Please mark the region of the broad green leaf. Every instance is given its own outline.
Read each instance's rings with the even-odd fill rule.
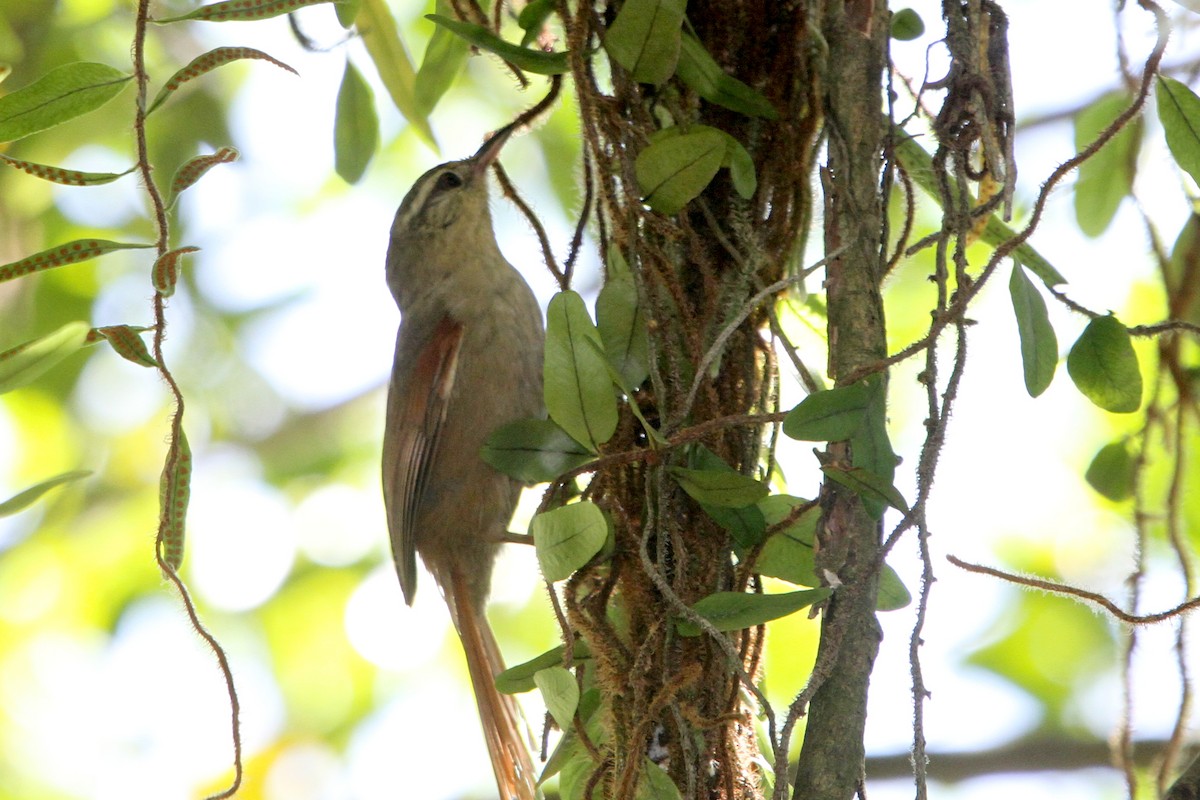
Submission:
[[[919,14],[911,8],[903,8],[893,13],[891,21],[890,34],[892,38],[901,41],[909,41],[919,38],[925,31],[925,25]]]
[[[1088,236],[1097,237],[1107,229],[1122,200],[1131,193],[1135,176],[1137,157],[1141,142],[1143,120],[1140,116],[1132,120],[1102,148],[1080,165],[1074,191],[1074,207],[1079,228]],[[1074,123],[1076,149],[1080,151],[1092,144],[1096,139],[1133,101],[1126,93],[1108,94],[1076,115]]]
[[[219,47],[196,58],[166,81],[147,110],[148,115],[160,106],[178,89],[185,83],[197,78],[221,66],[238,60],[251,59],[265,60],[293,74],[298,75],[295,69],[283,62],[261,51],[245,47]]]
[[[552,582],[565,579],[578,569],[588,563],[603,547],[608,537],[608,523],[599,507],[588,501],[582,501],[538,514],[532,518],[531,527],[539,565],[545,579]]]
[[[810,394],[784,417],[783,432],[791,438],[804,441],[841,441],[850,439],[863,425],[869,398],[867,384],[860,382],[847,386],[834,388]]]
[[[439,25],[435,29],[427,45],[420,67],[416,73],[415,88],[416,102],[424,114],[431,113],[443,95],[451,86],[466,62],[469,52],[468,42],[447,28]],[[454,12],[449,0],[437,0],[437,14],[447,16]]]
[[[10,158],[0,153],[0,161],[36,177],[55,183],[72,186],[100,185],[109,183],[133,172],[137,167],[133,167],[121,173],[101,173],[72,170]]]
[[[884,484],[891,484],[894,478],[897,460],[887,429],[886,384],[879,376],[873,376],[864,380],[867,387],[867,402],[862,426],[849,438],[853,456],[851,467],[864,469],[879,477]],[[864,503],[874,516],[881,517],[884,506],[867,497]]]
[[[496,676],[495,684],[499,692],[510,694],[515,694],[533,690],[535,687],[534,676],[539,671],[555,666],[562,666],[565,650],[564,645],[559,645],[530,660],[506,669]],[[591,657],[590,650],[584,640],[577,640],[573,649],[574,665]]]
[[[762,540],[766,531],[766,522],[762,513],[756,505],[749,505],[741,507],[724,507],[700,502],[702,510],[728,532],[738,547],[744,549],[749,549]]]
[[[1098,407],[1114,413],[1130,413],[1140,409],[1143,385],[1138,360],[1127,329],[1114,316],[1110,315],[1092,320],[1072,347],[1067,360],[1068,373],[1079,390]]]
[[[655,210],[668,215],[676,213],[705,189],[724,163],[727,146],[725,133],[703,126],[696,126],[688,132],[661,136],[650,143],[635,159],[635,173],[645,203]]]
[[[563,735],[547,760],[537,781],[539,787],[553,776],[565,771],[569,763],[582,759],[592,763],[588,752],[579,739],[572,725],[563,731]],[[600,716],[595,713],[600,706],[601,696],[599,689],[592,687],[583,692],[578,705],[577,716],[584,721],[585,730],[594,744],[603,740],[605,732],[600,722]],[[578,796],[580,787],[573,789],[569,786],[569,779],[564,777],[560,784],[560,797],[565,800],[569,797]]]
[[[202,6],[186,14],[169,18],[154,20],[157,24],[165,24],[188,20],[219,22],[234,21],[253,21],[270,18],[290,13],[301,7],[319,4],[343,2],[340,0],[222,0],[224,1]]]
[[[680,55],[681,29],[686,9],[686,0],[626,0],[603,38],[603,47],[615,61],[627,70],[635,81],[657,85],[663,83],[674,74]]]
[[[93,473],[89,470],[79,470],[63,473],[48,479],[24,490],[0,503],[0,517],[11,516],[29,507],[49,491],[56,487],[88,476]]]
[[[618,419],[617,401],[599,333],[589,317],[582,298],[576,292],[564,291],[552,298],[547,310],[544,370],[545,403],[550,417],[570,435],[593,453],[614,434]],[[593,346],[587,343],[587,339],[593,340]]]
[[[356,18],[356,26],[360,32],[362,40],[393,103],[422,139],[436,151],[437,145],[428,121],[427,114],[423,111],[416,94],[416,74],[410,57],[399,35],[398,26],[387,7],[386,0],[360,0],[362,5]]]
[[[564,52],[547,52],[519,46],[502,39],[485,27],[439,15],[426,15],[426,18],[451,31],[477,47],[491,52],[524,71],[546,75],[562,74],[569,71],[568,53]]]
[[[570,729],[580,697],[578,685],[573,674],[561,666],[553,666],[541,670],[534,674],[533,681],[540,692],[547,709],[562,730]]]
[[[890,611],[902,609],[910,604],[912,599],[911,594],[905,586],[894,569],[885,563],[880,572],[876,603],[876,611]]]
[[[337,97],[334,127],[335,170],[347,183],[354,184],[361,179],[379,143],[379,123],[372,89],[348,58]]]
[[[726,133],[726,152],[723,165],[729,168],[732,182],[738,195],[745,199],[750,199],[754,194],[757,188],[757,178],[753,159],[743,145],[733,137]]]
[[[1101,495],[1115,502],[1125,501],[1134,495],[1136,474],[1136,462],[1124,439],[1106,445],[1099,450],[1086,470],[1085,477],[1088,484]]]
[[[52,333],[0,353],[0,393],[8,392],[30,383],[66,358],[84,347],[90,330],[85,322],[69,322]]]
[[[354,26],[357,15],[361,4],[360,0],[341,0],[335,4],[335,10],[338,21],[344,29],[349,29]]]
[[[594,456],[553,421],[541,419],[523,419],[504,425],[489,436],[481,453],[484,461],[500,471],[527,484],[534,484],[552,481],[562,474],[591,460]]]
[[[1017,323],[1025,384],[1028,394],[1032,397],[1038,397],[1050,385],[1056,370],[1058,359],[1058,345],[1055,332],[1049,320],[1046,303],[1038,290],[1019,264],[1014,263],[1010,277],[1009,288]]]
[[[569,761],[561,767],[559,775],[559,791],[561,800],[589,800],[583,795],[593,773],[598,767],[586,749],[581,747]]]
[[[0,142],[14,141],[28,135],[63,123],[99,108],[116,97],[133,77],[105,64],[86,62],[75,62],[54,69],[33,83],[0,98]]]
[[[612,275],[607,279],[596,300],[596,316],[598,332],[606,354],[628,387],[635,389],[644,382],[649,373],[648,334],[644,313],[633,277],[629,272]]]
[[[678,788],[664,769],[648,758],[643,757],[643,761],[640,778],[635,795],[635,800],[680,800],[681,796]]]
[[[1169,309],[1169,317],[1200,324],[1200,292],[1187,290],[1200,283],[1200,214],[1193,212],[1184,224],[1173,245],[1169,259],[1165,267],[1168,292],[1171,302]]]
[[[725,632],[756,626],[801,610],[830,596],[831,590],[826,587],[779,594],[754,594],[742,592],[718,592],[701,599],[693,606],[693,610],[710,622],[718,631]],[[690,621],[679,619],[676,623],[677,631],[684,636],[699,636],[702,630]]]
[[[1200,98],[1180,81],[1159,74],[1157,81],[1157,108],[1169,149],[1178,165],[1200,184]]]
[[[667,469],[688,495],[701,504],[723,508],[740,508],[754,504],[769,494],[769,488],[760,481],[732,470],[693,469],[674,466]]]
[[[909,507],[901,494],[891,483],[870,470],[857,467],[846,469],[828,465],[821,467],[822,471],[828,478],[860,495],[865,501],[870,500],[890,506],[905,513],[909,512]]]
[[[521,10],[518,16],[518,24],[525,32],[521,42],[521,47],[526,47],[537,39],[548,17],[554,12],[557,0],[530,0]]]
[[[938,180],[933,171],[931,155],[910,135],[901,127],[893,125],[892,129],[894,152],[895,157],[913,181],[936,202],[941,203],[938,187]],[[1029,269],[1050,287],[1066,283],[1065,278],[1026,241],[1014,249],[1010,255]],[[995,247],[1012,238],[1016,233],[994,213],[989,218],[981,237],[984,242]],[[956,181],[950,179],[951,190],[956,192]]]
[[[816,526],[821,513],[820,508],[815,505],[805,511],[784,528],[771,534],[766,540],[752,567],[756,573],[781,579],[798,585],[814,587],[820,584],[815,572],[814,557],[814,542]],[[787,495],[771,495],[758,503],[757,507],[764,516],[769,526],[778,525],[792,514],[795,508],[806,503],[803,499]]]
[[[683,32],[677,72],[679,78],[705,100],[749,116],[775,120],[779,115],[766,97],[743,82],[727,74],[704,48],[701,42],[689,33]]]

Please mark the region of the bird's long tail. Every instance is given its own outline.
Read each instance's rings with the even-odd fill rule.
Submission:
[[[458,570],[451,568],[448,575],[438,575],[455,626],[462,644],[485,739],[501,800],[535,800],[538,796],[532,762],[526,740],[522,735],[523,719],[514,697],[500,693],[496,688],[494,678],[505,667],[498,645],[484,615],[472,600],[465,580]]]

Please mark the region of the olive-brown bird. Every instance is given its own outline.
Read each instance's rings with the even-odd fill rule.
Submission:
[[[399,207],[392,226],[386,268],[388,284],[402,315],[389,391],[382,466],[384,495],[393,555],[406,603],[411,605],[416,591],[418,552],[443,593],[463,648],[501,800],[531,800],[536,796],[533,769],[515,700],[495,689],[494,677],[504,665],[484,612],[494,561],[519,496],[520,484],[483,462],[480,452],[486,438],[502,424],[542,414],[542,314],[531,289],[501,253],[495,239],[488,201],[487,172],[512,130],[512,125],[494,134],[472,158],[436,166],[417,180]]]

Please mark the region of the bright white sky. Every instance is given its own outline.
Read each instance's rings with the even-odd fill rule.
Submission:
[[[242,162],[210,172],[182,201],[202,253],[194,262],[200,287],[225,309],[247,310],[297,294],[302,300],[262,319],[246,344],[249,359],[294,407],[321,408],[382,385],[390,366],[398,316],[382,279],[390,217],[414,178],[438,161],[471,153],[483,134],[532,101],[514,91],[492,107],[451,95],[432,118],[444,157],[420,147],[391,148],[377,157],[364,184],[310,204],[332,178],[332,105],[341,73],[341,54],[309,55],[298,51],[282,20],[206,27],[213,44],[244,44],[268,51],[300,70],[302,79],[257,63],[233,109]],[[1122,590],[1128,527],[1116,514],[1096,508],[1079,476],[1100,442],[1086,438],[1101,414],[1073,391],[1062,368],[1053,387],[1036,402],[1024,395],[1011,309],[1002,282],[984,295],[974,315],[971,364],[944,454],[931,515],[938,576],[926,637],[925,677],[934,692],[927,719],[930,750],[971,749],[1003,741],[1036,724],[1033,704],[1003,683],[960,665],[964,648],[992,625],[1002,589],[991,581],[958,573],[941,559],[949,551],[968,560],[995,562],[993,545],[1004,536],[1055,542],[1068,578],[1075,573],[1114,596]],[[48,641],[44,662],[67,674],[41,675],[31,699],[31,758],[55,756],[46,766],[66,790],[89,798],[186,797],[189,787],[223,770],[228,762],[224,696],[209,658],[186,632],[177,604],[165,597],[126,618],[114,646]],[[403,641],[441,642],[449,626],[436,592],[423,591],[412,611],[403,607],[390,563],[361,585],[346,610],[347,635],[365,657],[393,672],[380,694],[388,700],[351,742],[348,770],[317,744],[298,746],[268,778],[269,798],[394,798],[398,752],[406,764],[441,763],[447,740],[480,752],[419,786],[420,771],[405,770],[406,796],[434,799],[487,790],[491,780],[469,699],[441,665],[442,645],[404,646]],[[332,565],[384,550],[385,527],[375,486],[329,485],[292,510],[244,454],[217,448],[198,460],[189,535],[193,587],[209,604],[235,612],[257,606],[283,582],[297,552]],[[1078,104],[1116,83],[1110,3],[1007,0],[1018,119]],[[1148,264],[1144,234],[1128,202],[1105,238],[1088,242],[1075,232],[1069,182],[1054,195],[1035,245],[1067,276],[1073,297],[1094,308],[1121,310],[1133,281]],[[911,716],[907,655],[911,609],[883,616],[886,636],[873,686],[868,748],[880,754],[906,750]],[[234,654],[249,753],[272,739],[284,713],[251,632],[216,631]],[[937,792],[937,797],[1089,799],[1118,786],[1114,775],[1100,772],[1014,780],[988,779]],[[126,401],[117,409],[78,402],[100,427],[118,430],[144,418],[161,400],[153,378],[130,395],[129,370],[97,358],[84,380],[120,384]],[[1147,636],[1140,682],[1146,688],[1139,734],[1163,734],[1175,693],[1163,631]],[[1041,179],[1072,152],[1070,125],[1056,125],[1018,140],[1019,198],[1027,208]],[[1152,149],[1142,157],[1139,185],[1151,213],[1172,233],[1189,210],[1164,154]],[[503,250],[525,273],[544,305],[554,290],[531,233],[520,218],[497,201],[497,226]],[[512,177],[549,217],[557,212],[537,145],[517,139],[503,156]],[[145,316],[145,287],[131,278],[109,289],[99,314],[120,322]],[[525,600],[531,554],[514,553],[503,564],[495,600]],[[1106,737],[1116,717],[1116,686],[1090,700],[1085,722]],[[901,70],[919,78],[931,34],[915,42],[892,44]],[[135,207],[131,182],[92,192],[78,215],[94,215],[96,192],[107,191],[114,214]],[[893,564],[915,592],[918,573],[911,542],[899,550]],[[170,306],[176,341],[195,323],[181,295]],[[309,32],[328,39],[327,8],[300,15]],[[913,1],[931,32],[942,30],[937,0]],[[1064,351],[1083,322],[1054,312]],[[911,785],[872,786],[874,800],[911,797]],[[899,431],[898,446],[912,465],[919,431]],[[383,109],[385,142],[403,127],[403,119]],[[95,152],[76,154],[71,165],[107,169]],[[551,240],[562,249],[570,233],[561,221],[551,221]],[[1174,604],[1178,587],[1168,586],[1148,606]],[[178,704],[168,720],[156,706],[167,695]],[[1124,14],[1141,30],[1143,14],[1132,8]],[[196,687],[183,696],[159,681]],[[373,79],[359,46],[349,50]],[[911,478],[898,477],[899,488],[911,497]],[[424,4],[411,1],[404,13],[416,17]],[[1187,53],[1183,34],[1170,52]],[[1167,693],[1159,704],[1150,686]],[[481,58],[472,69],[493,69]]]

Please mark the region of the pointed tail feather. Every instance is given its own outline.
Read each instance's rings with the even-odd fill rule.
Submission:
[[[485,739],[501,800],[535,800],[538,796],[529,749],[521,733],[523,718],[514,698],[498,692],[493,679],[504,667],[499,648],[486,619],[471,600],[467,585],[458,571],[452,568],[447,580],[440,580],[452,618],[463,647]]]

